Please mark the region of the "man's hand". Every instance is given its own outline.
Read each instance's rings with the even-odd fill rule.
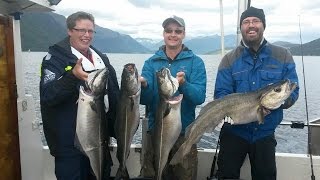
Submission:
[[[81,63],[82,62],[82,58],[80,58],[77,62],[75,66],[73,67],[72,71],[73,75],[77,77],[78,79],[86,81],[88,77],[88,73],[84,71],[83,71]]]
[[[280,107],[282,109],[287,109],[291,107],[294,103],[291,97],[288,97]]]
[[[140,83],[141,81],[141,86],[146,87],[147,86],[147,82],[145,78],[141,76],[139,78]]]
[[[185,80],[185,73],[181,71],[177,73],[176,76],[177,81],[178,79],[179,85],[180,85],[184,84]]]
[[[234,123],[234,122],[231,117],[226,116],[225,118],[221,120],[221,122],[217,125],[216,129],[218,130],[216,131],[221,131],[222,128],[225,123],[229,123],[227,124],[233,125]]]
[[[234,122],[232,118],[228,116],[226,116],[223,120],[223,121],[232,125],[234,124]]]

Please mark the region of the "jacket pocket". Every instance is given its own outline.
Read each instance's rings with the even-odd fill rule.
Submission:
[[[242,72],[233,73],[232,75],[236,85],[235,88],[235,92],[243,93],[248,91],[250,86],[249,85],[249,78],[248,71],[240,71]]]
[[[278,71],[266,71],[264,70],[260,72],[261,77],[262,81],[262,86],[264,86],[272,83],[276,83],[280,81],[281,79],[282,81],[282,72]]]

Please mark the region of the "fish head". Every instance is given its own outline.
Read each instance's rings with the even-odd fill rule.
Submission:
[[[88,77],[86,82],[85,83],[87,88],[87,92],[88,90],[90,94],[94,95],[98,95],[103,93],[106,88],[107,84],[108,74],[109,72],[107,68],[103,68],[92,72],[88,74]]]
[[[138,71],[135,64],[131,63],[127,63],[129,64],[124,65],[123,72],[122,70],[121,83],[121,89],[127,92],[127,94],[132,95],[136,94],[140,89],[141,85],[139,80],[138,78],[139,76]]]
[[[279,108],[285,101],[290,95],[295,88],[297,87],[297,83],[293,83],[289,81],[291,80],[285,79],[287,80],[283,80],[277,83],[271,84],[264,88],[265,90],[260,98],[260,103],[263,107],[267,109],[272,110]]]
[[[172,96],[173,96],[176,91],[178,90],[179,84],[177,79],[172,76],[170,70],[167,68],[163,68],[156,72],[156,73],[158,85],[158,90],[161,97],[163,97],[167,99]]]

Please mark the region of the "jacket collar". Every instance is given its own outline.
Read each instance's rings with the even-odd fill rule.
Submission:
[[[256,51],[249,47],[245,45],[243,41],[241,41],[240,46],[245,49],[244,50],[242,57],[243,57],[243,60],[250,64],[254,64],[268,57],[269,55],[270,57],[270,48],[267,47],[271,44],[266,40],[264,38],[258,50],[259,51]],[[256,59],[256,62],[255,61]]]
[[[192,57],[193,56],[194,56],[193,52],[188,47],[183,44],[182,50],[181,51],[177,56],[175,59],[175,60],[179,60]],[[162,46],[158,48],[160,49],[155,53],[156,54],[152,56],[151,59],[160,60],[169,60],[165,52],[165,45]]]

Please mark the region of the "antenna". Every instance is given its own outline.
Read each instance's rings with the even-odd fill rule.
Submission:
[[[300,15],[299,16],[299,22],[300,46],[301,52],[302,66],[303,74],[304,90],[306,91],[304,91],[306,110],[307,125],[308,137],[308,151],[310,159],[311,167],[311,180],[315,180],[313,165],[312,153],[311,144],[311,129],[309,121],[308,111],[307,94],[306,83],[305,78],[305,74],[303,50],[302,39],[301,32]]]

